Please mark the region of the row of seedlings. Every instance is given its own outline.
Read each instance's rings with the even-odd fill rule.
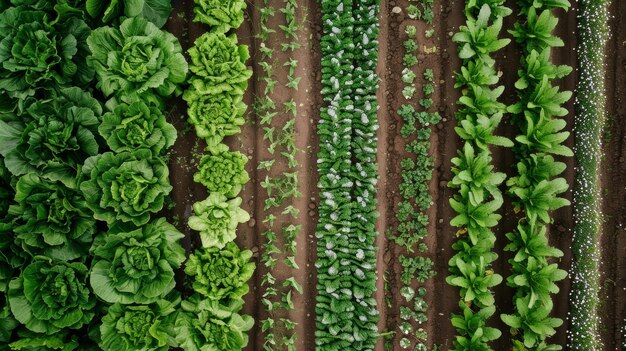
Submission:
[[[320,150],[318,154],[319,190],[320,194],[319,217],[316,233],[318,258],[316,264],[318,271],[318,286],[316,310],[316,350],[373,350],[379,335],[377,328],[378,313],[373,295],[376,288],[376,195],[377,172],[376,155],[377,106],[376,95],[378,84],[375,71],[378,55],[378,23],[379,3],[375,0],[358,1],[346,0],[323,0],[322,4],[323,34],[321,39],[322,57],[322,95],[324,102],[318,127]]]
[[[428,336],[422,327],[414,331],[414,324],[421,325],[427,321],[427,305],[425,298],[427,292],[424,287],[414,288],[416,284],[422,284],[435,274],[432,259],[422,256],[428,249],[424,241],[430,221],[426,212],[433,204],[428,188],[434,169],[434,159],[429,155],[430,145],[431,127],[440,122],[441,118],[437,112],[432,113],[427,111],[432,105],[431,97],[434,92],[434,78],[432,69],[425,69],[424,80],[428,82],[422,86],[423,96],[418,103],[424,111],[417,111],[410,101],[414,99],[416,90],[415,83],[417,76],[414,70],[419,64],[416,54],[419,49],[416,26],[410,25],[405,28],[407,39],[403,42],[404,50],[402,80],[405,84],[402,90],[402,95],[407,101],[398,109],[398,114],[402,119],[401,138],[412,140],[407,142],[405,149],[413,157],[407,157],[401,161],[402,179],[399,185],[399,192],[402,198],[396,213],[398,224],[390,238],[407,251],[398,257],[402,267],[400,278],[402,285],[400,292],[405,301],[399,301],[399,314],[401,321],[397,327],[400,335],[399,346],[407,350],[415,342],[414,350],[427,350]],[[393,338],[388,338],[386,345],[387,350],[393,348]]]
[[[191,76],[188,80],[189,86],[182,96],[188,104],[188,121],[194,128],[198,137],[206,143],[206,152],[200,159],[193,181],[205,185],[208,195],[206,199],[193,204],[193,215],[188,218],[188,226],[199,233],[201,246],[193,251],[185,267],[185,271],[194,293],[181,303],[182,310],[176,322],[177,339],[184,350],[242,350],[248,343],[248,333],[254,322],[251,316],[239,314],[244,304],[243,296],[249,291],[248,280],[253,276],[255,267],[250,250],[242,249],[234,242],[238,224],[247,222],[250,218],[249,214],[241,208],[242,200],[238,195],[250,178],[245,169],[247,157],[240,152],[230,151],[228,146],[223,143],[225,137],[236,135],[245,122],[244,115],[247,108],[242,99],[253,71],[245,65],[250,56],[247,46],[239,44],[235,31],[243,22],[246,5],[244,1],[221,2],[196,0],[194,21],[208,25],[209,31],[197,38],[189,51]]]
[[[547,343],[546,339],[556,333],[555,328],[564,323],[561,319],[549,317],[553,308],[552,295],[560,290],[555,283],[565,278],[567,273],[551,260],[563,256],[563,252],[550,246],[547,234],[548,226],[551,222],[550,211],[569,205],[569,201],[558,196],[569,188],[566,180],[559,176],[566,168],[564,163],[556,161],[553,156],[573,157],[573,152],[563,144],[570,132],[564,132],[567,123],[562,119],[569,112],[562,105],[569,100],[572,94],[568,91],[559,92],[559,87],[552,84],[554,80],[563,78],[571,72],[571,67],[565,65],[557,66],[550,61],[551,48],[564,46],[563,41],[551,34],[558,22],[551,10],[557,8],[568,9],[570,5],[567,0],[559,0],[546,3],[521,2],[521,19],[510,32],[524,50],[520,62],[519,78],[515,85],[519,101],[507,109],[512,115],[512,123],[520,128],[520,133],[516,138],[517,174],[507,181],[508,193],[512,197],[516,212],[521,212],[523,216],[518,223],[517,230],[506,235],[510,242],[504,250],[515,252],[515,256],[509,260],[513,272],[507,279],[507,285],[515,289],[513,315],[502,314],[502,320],[512,329],[514,347],[536,350],[562,350],[561,346]]]
[[[2,343],[16,350],[39,348],[73,350],[132,350],[146,346],[166,348],[174,344],[172,333],[165,332],[173,325],[172,314],[153,314],[150,310],[160,303],[175,306],[179,300],[174,289],[173,271],[184,261],[184,252],[178,241],[182,235],[162,219],[150,222],[150,214],[160,210],[171,188],[162,155],[177,137],[174,129],[158,114],[142,123],[115,126],[118,112],[144,98],[158,104],[160,97],[170,95],[186,76],[186,64],[176,39],[160,30],[139,12],[124,21],[119,29],[106,27],[91,32],[87,22],[96,27],[106,18],[95,17],[97,9],[74,7],[72,2],[20,4],[16,1],[1,14],[4,68],[0,70],[3,107],[1,115],[3,136],[0,149],[12,178],[6,178],[13,189],[2,230],[8,235],[2,244],[4,287],[12,317],[4,304]],[[159,52],[158,60],[138,78],[135,70],[147,67],[135,40],[144,37],[146,30],[153,34],[152,40],[144,42],[144,48],[168,48],[167,52]],[[112,96],[106,105],[107,112],[103,115],[102,105],[88,92],[96,75],[99,91]],[[135,129],[153,137],[151,145],[139,143],[129,132]],[[162,324],[160,339],[143,335],[141,340],[136,339],[145,329]],[[140,89],[154,74],[162,69],[171,70],[152,86]],[[164,23],[171,9],[166,5],[163,12],[152,12],[150,18]],[[135,67],[122,67],[123,58],[133,61]],[[159,266],[144,264],[159,259]],[[135,316],[143,323],[132,323]],[[168,86],[156,93],[160,85]]]
[[[296,0],[284,0],[279,12],[283,14],[284,23],[278,26],[286,41],[278,48],[269,47],[266,43],[271,35],[276,35],[277,30],[270,26],[269,21],[276,15],[275,8],[271,5],[269,0],[265,0],[263,7],[259,9],[260,21],[260,30],[257,36],[261,58],[259,65],[262,72],[257,79],[264,83],[264,95],[256,97],[254,109],[259,118],[260,125],[263,129],[263,139],[267,146],[269,158],[259,162],[258,169],[266,175],[261,184],[267,195],[263,209],[266,214],[263,219],[264,230],[262,234],[266,241],[262,247],[261,260],[267,270],[262,279],[261,283],[265,290],[261,301],[267,313],[267,317],[261,321],[261,329],[264,335],[264,350],[284,349],[295,350],[296,335],[295,330],[296,324],[289,318],[289,313],[294,310],[293,297],[295,293],[302,294],[302,286],[293,276],[283,277],[276,273],[283,271],[291,272],[299,268],[295,261],[296,247],[296,239],[302,227],[293,223],[299,217],[299,210],[292,205],[295,198],[300,197],[296,155],[298,151],[295,138],[295,125],[297,114],[297,107],[292,95],[297,91],[301,78],[296,75],[298,62],[294,57],[294,52],[300,48],[298,33],[300,29],[296,15],[298,7]],[[276,90],[278,82],[273,73],[276,66],[288,69],[287,81],[279,88],[284,94],[277,94]],[[275,101],[285,96],[284,101]],[[284,63],[279,59],[284,57]],[[276,103],[283,108],[277,108]]]
[[[609,36],[609,0],[596,1],[582,0],[578,2],[577,26],[578,30],[578,82],[576,90],[576,109],[574,129],[576,137],[575,156],[578,163],[574,191],[574,216],[575,222],[572,245],[574,260],[571,270],[572,287],[570,291],[570,323],[568,339],[568,349],[575,351],[597,351],[604,348],[599,333],[601,326],[599,311],[601,282],[600,277],[600,238],[602,226],[601,203],[602,198],[599,186],[599,166],[602,159],[602,144],[603,128],[606,121],[606,90],[605,86],[606,68],[606,47]],[[622,341],[622,349],[626,349],[624,343],[625,337]]]
[[[458,333],[454,342],[455,350],[492,350],[488,343],[501,337],[501,330],[487,326],[488,319],[496,312],[492,288],[502,282],[502,277],[492,271],[491,266],[498,256],[493,250],[496,238],[492,230],[501,218],[497,212],[504,202],[499,186],[505,179],[505,174],[493,170],[490,145],[512,147],[511,140],[493,134],[507,108],[498,99],[504,90],[504,86],[496,86],[499,79],[495,69],[495,61],[491,56],[509,43],[510,39],[499,39],[504,17],[512,12],[504,6],[504,0],[482,5],[467,1],[465,8],[466,22],[452,38],[459,46],[459,56],[462,60],[461,70],[456,76],[455,87],[462,89],[462,95],[458,102],[460,107],[456,115],[458,124],[455,130],[463,142],[463,147],[452,161],[453,178],[448,185],[457,192],[450,201],[451,206],[457,214],[449,224],[460,229],[456,233],[458,240],[452,245],[456,253],[449,261],[450,274],[447,278],[448,284],[459,287],[461,297],[459,304],[462,314],[452,316],[452,323]]]

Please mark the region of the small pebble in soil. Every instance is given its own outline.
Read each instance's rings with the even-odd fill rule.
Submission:
[[[248,226],[252,228],[256,225],[256,220],[253,218],[251,218],[248,223]]]
[[[392,13],[397,14],[401,13],[402,11],[403,10],[399,7],[397,6],[392,9]]]

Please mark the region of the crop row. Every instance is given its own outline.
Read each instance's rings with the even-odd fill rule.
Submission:
[[[605,87],[606,67],[606,47],[609,36],[609,1],[593,1],[583,0],[578,2],[578,72],[578,81],[576,95],[576,109],[574,130],[576,137],[575,157],[578,162],[574,192],[574,214],[575,222],[572,246],[574,261],[571,271],[572,287],[570,291],[571,314],[568,344],[570,350],[579,351],[585,350],[594,351],[603,349],[602,339],[599,334],[602,327],[599,314],[601,281],[599,272],[600,256],[600,238],[602,226],[601,201],[602,197],[599,186],[600,163],[602,159],[602,143],[603,129],[606,119],[606,91]],[[624,342],[622,338],[622,349],[626,349]]]
[[[187,65],[177,39],[150,21],[163,25],[171,9],[169,2],[163,2],[162,11],[146,11],[147,6],[142,0],[129,5],[88,1],[85,9],[68,0],[57,3],[13,1],[0,15],[3,65],[0,69],[0,93],[4,103],[0,118],[3,184],[2,225],[2,320],[1,347],[17,350],[52,349],[75,350],[134,350],[144,348],[164,350],[177,344],[174,333],[180,296],[175,290],[174,271],[182,265],[186,255],[178,241],[184,236],[162,218],[151,218],[164,207],[171,188],[165,155],[176,139],[176,131],[162,112],[165,98],[178,93],[187,73]],[[91,96],[94,79],[97,90],[93,95],[107,98],[105,105]],[[91,31],[90,27],[103,26],[102,20],[112,24]],[[129,17],[119,23],[121,13]]]
[[[502,0],[479,6],[472,2],[465,3],[466,24],[452,38],[459,46],[459,56],[462,60],[461,72],[457,74],[455,87],[462,88],[463,95],[458,101],[460,108],[457,113],[458,126],[454,129],[464,142],[463,147],[452,161],[454,176],[448,186],[458,191],[449,202],[457,215],[450,224],[460,229],[455,233],[458,238],[452,248],[458,252],[449,260],[450,272],[446,282],[460,288],[461,299],[459,305],[463,314],[453,315],[452,322],[458,334],[454,343],[455,350],[491,350],[489,342],[502,336],[500,330],[487,326],[487,320],[496,312],[492,288],[502,282],[502,277],[494,272],[490,266],[498,258],[493,249],[496,238],[492,230],[501,218],[497,212],[504,200],[498,186],[505,180],[505,174],[493,171],[490,145],[513,146],[510,140],[493,134],[505,113],[505,105],[498,101],[504,90],[502,86],[495,86],[499,79],[494,67],[496,61],[490,56],[508,44],[511,40],[498,38],[504,17],[512,12],[504,6]]]
[[[322,94],[324,102],[318,129],[320,144],[318,160],[320,202],[319,209],[320,218],[316,231],[318,254],[316,265],[318,272],[318,281],[316,313],[316,350],[372,350],[378,338],[376,301],[372,296],[376,287],[376,276],[375,221],[377,216],[375,199],[377,178],[376,151],[377,109],[376,92],[378,85],[375,71],[378,57],[378,21],[379,1],[323,0],[322,5],[323,33],[321,40],[322,56]]]
[[[299,48],[300,16],[297,12],[298,5],[296,0],[284,0],[283,6],[278,11],[266,0],[260,10],[260,28],[258,38],[261,60],[257,63],[262,68],[257,80],[265,85],[264,94],[255,97],[254,111],[263,130],[263,138],[269,154],[268,158],[259,162],[258,169],[258,177],[264,180],[259,184],[265,189],[266,199],[263,209],[264,217],[262,221],[264,242],[261,253],[261,261],[267,270],[260,282],[264,289],[261,301],[268,316],[260,321],[264,339],[263,350],[294,350],[296,339],[295,331],[296,323],[290,319],[289,313],[295,309],[293,298],[294,294],[302,294],[302,286],[291,273],[299,268],[296,262],[296,238],[300,233],[301,225],[292,224],[299,217],[299,211],[294,205],[294,199],[301,196],[299,189],[298,168],[295,126],[298,110],[292,94],[298,89],[301,78],[295,73],[299,63],[293,52]],[[285,69],[288,73],[283,87],[279,86],[278,76],[274,73],[274,69]],[[282,32],[285,42],[279,47],[271,47],[269,39],[277,36]],[[270,20],[276,18],[276,12],[283,14],[284,22],[276,28],[271,26]],[[280,273],[289,272],[287,277]]]
[[[506,184],[516,210],[523,213],[516,230],[506,235],[510,242],[504,250],[515,252],[515,256],[509,260],[513,272],[507,279],[507,285],[515,289],[513,314],[502,314],[502,320],[512,329],[514,347],[545,350],[560,350],[562,346],[549,344],[546,339],[556,333],[555,328],[562,324],[562,320],[550,317],[553,304],[551,296],[559,291],[555,283],[568,275],[551,259],[563,256],[563,252],[550,246],[547,236],[547,227],[551,222],[549,211],[569,205],[569,201],[558,196],[568,188],[566,179],[558,177],[565,169],[565,163],[555,161],[552,155],[563,156],[573,156],[572,150],[561,144],[569,137],[569,132],[563,132],[567,122],[558,118],[567,115],[567,110],[561,106],[571,97],[571,92],[559,90],[552,82],[565,76],[571,72],[571,67],[554,65],[550,60],[550,48],[563,46],[562,40],[551,34],[558,22],[552,12],[554,8],[567,9],[570,5],[567,0],[560,0],[547,3],[523,3],[521,9],[522,21],[515,24],[514,29],[510,31],[517,43],[522,45],[523,53],[520,62],[519,78],[515,85],[519,100],[508,108],[514,125],[520,127],[520,133],[516,138],[517,174],[509,179]]]
[[[182,97],[188,104],[188,122],[195,127],[197,136],[207,144],[206,153],[200,158],[194,180],[207,188],[208,198],[193,204],[193,214],[188,220],[189,227],[199,233],[202,245],[190,255],[185,271],[194,293],[181,303],[182,310],[176,323],[178,344],[185,350],[240,350],[248,344],[247,332],[253,327],[253,318],[239,313],[244,303],[243,296],[250,290],[247,283],[254,273],[255,264],[250,261],[253,253],[249,250],[241,250],[235,242],[237,226],[250,220],[249,214],[240,207],[242,200],[238,195],[250,178],[245,169],[247,157],[239,152],[230,151],[228,146],[222,142],[225,137],[236,135],[245,122],[244,115],[247,108],[243,101],[243,96],[253,72],[245,65],[249,57],[248,47],[238,44],[237,36],[233,32],[242,24],[246,5],[243,0],[226,3],[198,0],[194,9],[195,21],[208,25],[209,31],[197,38],[193,46],[189,50],[191,76],[189,80],[190,85]]]

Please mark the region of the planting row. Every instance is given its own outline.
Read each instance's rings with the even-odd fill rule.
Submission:
[[[378,338],[376,301],[372,296],[376,287],[376,256],[375,239],[377,166],[376,161],[376,151],[377,109],[376,92],[378,84],[375,70],[378,57],[378,1],[324,0],[322,4],[323,34],[321,40],[322,56],[322,89],[323,103],[318,131],[320,142],[320,150],[318,154],[319,190],[320,194],[319,219],[316,232],[318,257],[316,264],[318,271],[318,284],[316,312],[316,350],[372,350]]]

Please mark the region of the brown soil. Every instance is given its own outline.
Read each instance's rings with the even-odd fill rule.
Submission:
[[[458,311],[458,291],[445,283],[455,230],[448,225],[454,214],[447,201],[453,194],[445,184],[452,178],[450,161],[461,144],[454,131],[456,104],[460,92],[454,88],[453,73],[459,70],[460,62],[450,36],[464,21],[462,0],[435,0],[435,36],[427,40],[424,36],[425,24],[408,20],[406,13],[392,14],[393,7],[407,8],[409,0],[382,0],[380,19],[380,51],[378,71],[381,81],[378,97],[380,105],[378,159],[381,179],[379,183],[378,262],[378,291],[376,295],[381,310],[380,331],[395,330],[399,320],[397,308],[388,308],[386,300],[399,301],[399,248],[385,239],[385,229],[395,223],[395,207],[400,199],[397,189],[400,179],[399,162],[406,156],[403,139],[399,136],[400,120],[395,111],[403,103],[401,77],[404,28],[410,22],[418,27],[421,62],[417,70],[419,83],[423,82],[422,73],[425,68],[432,68],[437,82],[432,110],[438,110],[444,119],[433,133],[431,152],[435,160],[435,171],[429,187],[434,203],[429,212],[431,221],[427,243],[438,276],[427,282],[428,322],[422,326],[428,333],[430,345],[444,345],[443,350],[450,348],[455,334],[449,320],[451,314]],[[267,46],[276,48],[274,71],[279,82],[273,96],[280,114],[273,122],[280,128],[286,119],[282,102],[292,98],[297,102],[296,142],[302,151],[298,154],[301,197],[292,203],[301,211],[296,224],[303,225],[298,239],[296,260],[301,269],[292,271],[281,265],[272,273],[280,280],[293,275],[304,287],[304,296],[293,296],[296,309],[287,315],[297,323],[297,350],[314,350],[316,273],[315,267],[316,251],[314,234],[316,222],[317,186],[316,157],[318,141],[315,129],[319,117],[320,97],[320,53],[321,15],[318,0],[298,1],[300,14],[306,14],[306,22],[300,35],[302,46],[294,55],[299,62],[297,75],[302,77],[298,92],[281,87],[286,81],[287,69],[282,66],[288,56],[279,49],[284,37],[280,31],[270,36]],[[603,178],[607,219],[602,243],[606,303],[603,307],[605,349],[615,349],[619,344],[626,315],[626,300],[623,296],[626,285],[626,235],[623,224],[626,219],[625,185],[626,157],[626,128],[621,120],[626,114],[626,85],[626,7],[615,3],[610,47],[607,85],[611,119],[608,128],[605,168]],[[249,156],[248,171],[252,179],[240,195],[253,219],[246,225],[240,226],[237,243],[254,251],[257,268],[243,311],[253,316],[257,322],[250,334],[249,351],[262,350],[264,339],[258,322],[267,316],[260,301],[264,291],[261,280],[266,271],[259,260],[264,241],[262,220],[268,213],[262,209],[267,192],[259,185],[267,172],[256,169],[259,161],[270,159],[257,116],[251,112],[241,134],[228,139],[229,146]],[[176,205],[169,213],[186,235],[183,243],[189,252],[199,245],[199,239],[185,224],[194,202],[204,199],[206,194],[202,186],[193,182],[196,162],[194,154],[203,150],[185,121],[185,104],[180,98],[171,103],[170,119],[181,132],[172,153],[170,167],[174,189],[172,199]],[[257,63],[259,14],[257,9],[263,6],[263,0],[255,0],[248,3],[247,19],[238,32],[240,42],[249,45],[252,57],[251,64],[254,72],[245,100],[251,105],[254,96],[263,94],[264,84],[257,79],[262,72]],[[205,31],[202,26],[192,23],[194,1],[176,1],[167,29],[179,38],[185,50]],[[550,230],[551,242],[567,254],[559,265],[566,270],[571,264],[572,207],[554,212],[555,223]],[[565,47],[554,51],[555,62],[575,66],[575,9],[566,14],[560,11],[558,33],[565,41]],[[513,43],[496,56],[506,90],[503,98],[507,104],[515,101],[514,84],[520,48]],[[509,275],[508,255],[502,251],[507,241],[504,234],[515,227],[517,220],[510,202],[506,202],[501,211],[503,218],[496,231],[498,238],[496,249],[500,256],[493,268],[505,277]],[[493,150],[496,170],[512,174],[515,158],[510,150],[498,148]],[[568,280],[560,283],[561,291],[555,298],[555,316],[567,319],[569,284]],[[502,283],[495,291],[499,314],[512,311],[512,290]],[[494,315],[492,323],[505,332],[493,346],[497,351],[510,349],[510,337],[498,317]],[[277,11],[269,26],[275,28],[285,20],[279,10],[283,5],[283,0],[271,0]],[[505,120],[497,134],[513,137],[518,131]],[[563,160],[569,166],[564,176],[572,185],[575,169],[574,159]],[[576,78],[575,72],[562,82],[562,89],[574,91]],[[566,345],[565,326],[561,328],[551,342]],[[423,46],[438,46],[437,54],[423,54]],[[280,174],[286,167],[277,160],[271,174]],[[505,19],[505,28],[511,28],[517,17],[513,15]],[[573,112],[566,117],[569,130],[573,125]],[[289,219],[279,216],[275,228]],[[375,351],[384,351],[382,338]],[[399,350],[399,337],[395,337],[395,350]],[[509,1],[509,6],[516,10],[515,1]],[[180,273],[177,280],[182,284],[184,277]],[[385,282],[391,287],[386,296]],[[418,90],[414,104],[422,93]],[[573,111],[573,100],[567,106]],[[567,143],[573,147],[574,137]],[[571,199],[571,190],[565,195]]]

